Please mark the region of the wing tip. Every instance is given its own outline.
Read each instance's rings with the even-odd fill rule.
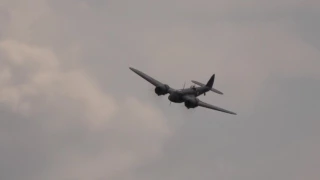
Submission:
[[[216,93],[221,95],[225,94],[224,93],[215,89]]]
[[[132,67],[129,67],[130,70],[138,74],[141,73],[140,71]]]
[[[231,111],[225,110],[226,111],[222,111],[222,112],[234,115],[237,115],[237,113]]]
[[[230,111],[226,110],[226,114],[227,113],[234,115],[237,115],[237,113]]]

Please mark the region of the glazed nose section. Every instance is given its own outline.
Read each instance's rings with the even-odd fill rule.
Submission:
[[[170,94],[168,97],[169,100],[173,102],[175,101],[175,97],[174,94]]]

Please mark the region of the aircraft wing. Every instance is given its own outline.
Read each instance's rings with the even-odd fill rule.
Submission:
[[[163,86],[164,84],[155,79],[144,73],[134,68],[130,67],[128,68],[131,70],[147,81],[155,86]],[[171,89],[170,87],[170,91],[173,91],[172,87]]]
[[[199,106],[204,107],[206,108],[215,110],[230,114],[236,115],[236,113],[229,111],[213,105],[203,102],[199,100],[198,105]]]

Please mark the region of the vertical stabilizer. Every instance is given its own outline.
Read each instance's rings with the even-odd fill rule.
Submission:
[[[206,86],[212,88],[214,83],[215,75],[216,74],[213,74],[207,83]]]
[[[220,91],[216,89],[212,88],[214,83],[215,75],[214,73],[209,80],[206,85],[197,81],[193,80],[190,82],[194,82],[193,83],[198,85],[202,87],[206,87],[205,86],[210,88],[210,90],[214,92],[222,95],[223,93]]]

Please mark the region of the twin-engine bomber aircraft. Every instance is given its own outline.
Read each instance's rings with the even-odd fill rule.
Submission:
[[[184,103],[187,108],[195,108],[199,106],[231,114],[236,115],[236,113],[223,109],[213,105],[203,102],[197,98],[199,96],[203,94],[205,95],[206,92],[211,91],[215,92],[219,94],[223,94],[223,93],[213,88],[212,87],[214,83],[215,75],[214,73],[206,84],[203,84],[199,82],[192,80],[193,83],[199,85],[200,87],[191,86],[190,88],[182,89],[174,89],[170,87],[166,84],[164,84],[160,82],[140,71],[131,67],[128,68],[152,84],[156,87],[155,89],[155,93],[159,96],[169,94],[168,98],[171,102],[178,103]]]

